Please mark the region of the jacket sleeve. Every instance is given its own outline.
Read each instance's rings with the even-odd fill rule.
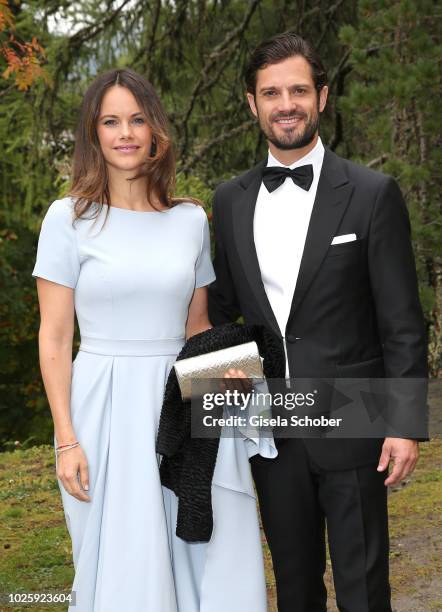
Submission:
[[[213,219],[215,246],[215,254],[213,263],[216,279],[208,288],[208,299],[209,319],[214,326],[236,321],[241,314],[228,260],[225,249],[224,238],[222,228],[222,211],[218,188],[215,192],[212,209],[213,213]]]
[[[391,427],[392,437],[404,437],[423,441],[428,440],[427,386],[428,369],[427,364],[427,345],[424,319],[419,298],[417,276],[410,234],[410,223],[407,208],[397,183],[391,178],[387,178],[379,190],[372,217],[368,243],[368,252],[370,279],[376,310],[378,327],[382,344],[385,375],[388,380],[389,405],[386,415],[387,422]]]
[[[419,299],[417,278],[414,258],[410,236],[410,223],[407,209],[398,185],[392,178],[388,177],[379,190],[372,217],[368,242],[368,255],[370,278],[383,350],[385,373],[389,378],[406,377],[427,377],[427,368],[426,335],[422,310]]]

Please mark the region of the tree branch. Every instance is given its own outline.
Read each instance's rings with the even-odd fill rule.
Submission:
[[[178,172],[188,173],[205,155],[210,149],[243,132],[252,127],[255,123],[255,119],[249,119],[238,126],[237,126],[227,131],[205,143],[204,145],[200,146],[192,156],[188,160],[186,164],[178,169]]]
[[[372,160],[365,164],[365,166],[369,168],[376,167],[376,166],[384,164],[387,159],[389,158],[389,154],[385,153],[384,153],[379,156],[379,157],[372,159]]]
[[[185,112],[182,125],[184,134],[180,152],[180,156],[185,158],[185,152],[188,146],[188,121],[193,110],[198,96],[207,78],[207,75],[216,63],[225,53],[229,49],[229,45],[244,32],[248,25],[250,20],[258,6],[261,0],[250,0],[248,9],[241,24],[236,28],[229,32],[225,38],[212,52],[208,57],[201,71],[200,76],[192,92],[186,112]]]
[[[155,40],[158,27],[161,10],[162,4],[162,0],[157,0],[155,7],[151,31],[150,35],[150,39],[147,48],[147,58],[152,56],[155,44]],[[152,72],[152,64],[149,63],[147,72],[149,79]]]
[[[325,26],[322,31],[321,35],[319,39],[315,44],[315,49],[319,50],[330,26],[334,20],[336,10],[342,5],[344,0],[338,0],[335,4],[328,8],[325,12],[328,16],[327,22]]]
[[[74,47],[74,48],[82,45],[95,37],[100,33],[120,14],[122,10],[132,0],[123,0],[122,4],[117,8],[107,17],[99,21],[99,24],[95,23],[80,30],[73,35],[69,40],[69,46]]]
[[[338,106],[338,100],[344,93],[345,78],[351,71],[351,66],[346,63],[350,55],[349,50],[341,59],[339,64],[329,84],[330,90],[336,81],[335,112],[335,128],[333,137],[329,145],[330,149],[334,151],[343,139],[344,133],[342,115]]]

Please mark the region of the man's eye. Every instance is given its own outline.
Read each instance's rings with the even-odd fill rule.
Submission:
[[[305,89],[301,88],[297,88],[295,91],[295,93],[301,94],[305,93]]]
[[[272,96],[276,94],[276,92],[272,91],[267,91],[263,94],[267,97],[268,97]]]

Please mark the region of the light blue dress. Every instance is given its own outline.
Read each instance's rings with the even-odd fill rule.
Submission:
[[[66,522],[71,537],[75,575],[72,590],[76,592],[75,612],[194,612],[263,612],[267,610],[264,570],[255,496],[247,457],[258,452],[271,457],[277,452],[269,442],[226,437],[221,440],[212,487],[214,526],[211,542],[188,544],[175,535],[177,504],[175,494],[161,486],[155,444],[165,384],[174,360],[183,345],[188,308],[195,288],[214,281],[207,216],[201,207],[186,202],[164,212],[141,212],[111,207],[104,223],[107,207],[103,207],[97,220],[82,219],[72,224],[72,199],[66,198],[52,203],[42,224],[34,275],[74,289],[75,308],[81,335],[81,346],[73,364],[70,407],[74,431],[88,459],[91,503],[82,502],[67,493],[59,480]]]

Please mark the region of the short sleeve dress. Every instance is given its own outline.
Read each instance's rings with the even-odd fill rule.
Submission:
[[[59,480],[66,522],[71,537],[75,576],[72,589],[76,594],[75,612],[222,612],[266,611],[265,583],[256,504],[245,445],[231,439],[221,444],[212,485],[214,526],[211,542],[188,544],[175,536],[177,501],[174,494],[161,486],[155,444],[165,385],[171,367],[184,343],[188,309],[194,290],[215,280],[211,262],[209,229],[205,210],[192,203],[181,203],[165,211],[142,212],[104,206],[96,217],[73,221],[73,201],[69,197],[51,203],[42,225],[33,275],[74,289],[75,310],[81,335],[81,345],[73,364],[70,408],[74,431],[86,455],[89,467],[91,503],[82,502],[67,493]]]

